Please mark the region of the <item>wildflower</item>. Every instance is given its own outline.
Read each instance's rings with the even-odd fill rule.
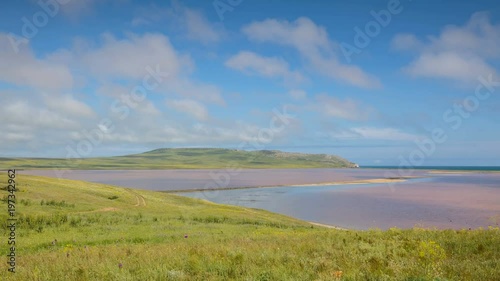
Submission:
[[[118,265],[119,269],[122,269],[123,266],[122,263],[119,263]]]
[[[334,277],[337,278],[341,278],[343,274],[343,272],[341,271],[334,271],[333,274]]]

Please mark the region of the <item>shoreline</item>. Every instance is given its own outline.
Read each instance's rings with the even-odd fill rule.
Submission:
[[[351,229],[349,229],[340,227],[332,225],[319,223],[316,222],[306,221],[310,224],[314,226],[318,226],[320,227],[332,229],[339,230],[347,231]]]
[[[403,177],[399,178],[381,178],[362,180],[342,181],[326,182],[320,183],[298,184],[269,185],[254,186],[232,187],[226,187],[207,189],[202,188],[200,189],[176,190],[160,191],[157,192],[172,193],[181,193],[196,192],[209,191],[232,190],[246,189],[257,188],[267,188],[290,187],[298,187],[317,186],[340,185],[354,185],[358,184],[360,185],[367,184],[365,185],[372,184],[393,183],[404,182],[410,179],[420,178],[422,177]]]
[[[500,173],[500,171],[492,170],[429,170],[428,173],[431,174],[465,174],[478,173],[482,174],[495,173]]]

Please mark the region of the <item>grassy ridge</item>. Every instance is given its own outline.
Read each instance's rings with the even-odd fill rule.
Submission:
[[[95,158],[73,159],[31,158],[0,158],[0,168],[16,167],[18,169],[52,168],[67,169],[193,169],[226,168],[230,165],[236,165],[241,168],[328,168],[353,167],[353,163],[336,156],[323,154],[312,154],[290,153],[266,150],[256,151],[249,151],[207,148],[180,148],[178,149],[159,149],[144,153],[124,156]]]
[[[260,210],[221,205],[174,195],[78,181],[62,180],[18,174],[17,180],[18,240],[18,265],[16,274],[8,274],[6,262],[0,263],[0,280],[276,280],[497,280],[500,269],[500,229],[485,230],[439,231],[418,229],[408,230],[393,229],[386,231],[346,231],[313,227],[306,222]],[[7,207],[5,201],[0,202],[0,221],[7,221]],[[0,247],[2,257],[7,255],[6,238]],[[6,174],[0,174],[0,182],[7,183]],[[3,227],[0,231],[3,237],[7,237],[7,230]],[[8,193],[0,190],[0,199]]]

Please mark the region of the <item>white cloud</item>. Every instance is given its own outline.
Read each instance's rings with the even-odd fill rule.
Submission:
[[[204,105],[194,100],[185,99],[183,100],[176,100],[168,101],[167,104],[170,107],[180,112],[182,112],[189,115],[194,117],[195,118],[200,121],[204,121],[208,119],[209,117],[208,111]]]
[[[399,34],[393,39],[392,44],[395,49],[402,50],[414,50],[418,51],[418,57],[403,69],[409,74],[418,77],[444,78],[467,84],[477,81],[477,77],[491,74],[495,75],[497,71],[492,65],[492,60],[500,58],[500,25],[495,25],[491,24],[487,13],[480,12],[472,15],[470,19],[465,25],[461,26],[450,25],[444,28],[437,38],[432,36],[424,41],[420,41],[415,35],[409,34]]]
[[[0,81],[13,84],[20,86],[26,86],[34,88],[38,90],[42,89],[54,91],[55,90],[68,89],[73,86],[73,77],[68,67],[63,64],[54,62],[49,59],[37,59],[31,50],[22,43],[19,47],[19,51],[17,54],[11,44],[12,37],[4,33],[0,33],[0,60],[4,66],[0,68]]]
[[[219,87],[215,85],[210,84],[206,84],[199,82],[194,81],[186,77],[180,77],[176,79],[170,79],[165,83],[161,85],[161,89],[163,89],[167,92],[173,92],[182,97],[186,98],[195,99],[199,101],[212,103],[222,106],[226,104]]]
[[[1,138],[0,139],[2,139],[7,142],[11,142],[9,141],[16,142],[24,142],[32,140],[33,136],[34,138],[33,134],[29,133],[7,133],[6,135]]]
[[[418,140],[419,136],[403,132],[397,129],[393,128],[387,128],[365,127],[358,127],[356,128],[351,128],[351,132],[352,131],[360,136],[361,138],[377,140],[383,140],[404,141],[409,141]]]
[[[95,116],[94,111],[86,104],[73,98],[72,96],[68,95],[59,96],[55,95],[45,95],[45,103],[49,109],[62,113],[65,115],[80,117],[85,117],[90,118]]]
[[[123,96],[131,95],[130,93],[134,86],[126,87],[111,82],[109,83],[103,83],[100,87],[95,90],[97,94],[103,97],[108,97],[113,98],[113,101],[117,100],[121,100]],[[161,112],[155,105],[151,100],[146,97],[144,100],[138,103],[134,110],[146,115],[159,116],[161,115]],[[109,106],[113,103],[110,101]]]
[[[144,8],[140,9],[139,13],[133,19],[131,23],[132,26],[146,25],[150,24],[167,25],[173,30],[179,32],[181,36],[192,41],[196,41],[205,44],[214,44],[219,42],[224,38],[225,34],[223,26],[219,23],[213,23],[206,19],[203,13],[197,10],[192,9],[185,6],[180,1],[172,0],[169,8],[160,7],[154,4]]]
[[[300,51],[309,55],[318,51],[318,50],[327,51],[331,51],[331,42],[329,41],[327,31],[322,27],[317,25],[308,18],[302,17],[293,22],[281,21],[274,19],[269,19],[259,22],[254,22],[244,27],[243,32],[252,40],[264,42],[269,42],[296,47]]]
[[[366,73],[358,67],[350,65],[344,65],[339,62],[334,48],[336,43],[330,40],[326,31],[323,27],[317,25],[308,18],[302,17],[293,22],[281,21],[274,19],[268,19],[263,21],[251,23],[243,28],[243,33],[251,40],[259,42],[266,42],[293,47],[305,58],[313,69],[322,74],[328,77],[363,88],[375,88],[381,86],[379,80],[371,75]]]
[[[104,43],[100,48],[87,50],[80,54],[76,53],[74,56],[81,56],[80,63],[86,65],[93,76],[106,85],[111,78],[126,78],[135,80],[133,86],[140,85],[145,77],[151,73],[151,69],[161,73],[161,83],[151,91],[161,92],[165,95],[174,94],[186,98],[223,105],[225,102],[218,86],[207,84],[193,80],[190,76],[195,67],[192,58],[188,55],[179,53],[170,42],[169,38],[161,34],[146,34],[142,36],[130,34],[127,39],[117,40],[109,35],[104,35]],[[111,92],[117,92],[116,86],[115,89],[106,89]],[[131,89],[121,93],[130,93]]]
[[[430,53],[423,53],[420,57],[404,69],[413,76],[428,77],[437,77],[453,79],[462,81],[475,80],[480,76],[486,76],[491,73],[495,73],[495,69],[488,65],[484,60],[477,56],[473,55],[462,54],[454,52],[441,52],[436,54]]]
[[[400,130],[395,128],[385,127],[366,127],[338,128],[332,129],[325,132],[320,132],[318,136],[326,136],[333,139],[340,140],[362,140],[360,139],[369,140],[398,141],[414,141],[422,137],[420,136],[404,132]]]
[[[46,130],[63,130],[76,129],[80,128],[79,122],[74,118],[67,116],[63,113],[52,110],[48,110],[45,106],[41,106],[34,102],[23,101],[21,100],[15,101],[9,100],[7,103],[6,99],[0,99],[3,104],[9,104],[0,114],[0,122],[11,125],[6,129],[6,133],[10,133],[22,131],[28,133],[36,134]],[[34,138],[33,141],[37,141]]]
[[[74,20],[80,17],[84,14],[87,14],[91,12],[98,1],[94,0],[74,0],[70,1],[61,1],[62,5],[59,5],[60,10],[63,14],[69,18]]]
[[[98,7],[97,6],[102,4],[111,5],[112,10],[119,7],[122,8],[131,0],[63,0],[65,1],[56,0],[56,3],[60,3],[59,7],[62,14],[72,21],[76,21],[81,19],[86,16],[92,15]],[[39,1],[33,0],[35,2],[43,2]],[[49,1],[42,1],[45,2],[51,2]]]
[[[307,93],[305,91],[297,89],[293,90],[292,90],[288,93],[293,99],[298,100],[302,100],[307,98]]]
[[[221,40],[221,32],[216,30],[216,29],[210,22],[206,20],[200,12],[189,9],[185,9],[184,15],[188,38],[192,40],[196,40],[206,44],[209,43],[215,43]]]
[[[193,63],[189,56],[178,54],[166,36],[159,34],[145,34],[141,36],[133,34],[129,34],[128,38],[119,40],[108,34],[103,35],[104,44],[99,48],[90,50],[82,54],[75,54],[75,57],[79,55],[81,63],[85,65],[96,77],[106,79],[115,77],[137,79],[142,79],[148,74],[147,67],[154,69],[158,68],[161,72],[174,76],[180,75],[182,71],[191,69]]]
[[[162,101],[166,97],[178,99],[172,104],[186,111],[198,120],[207,121],[209,117],[209,112],[202,102],[225,105],[220,89],[216,86],[191,79],[194,63],[189,55],[178,53],[167,37],[161,34],[128,34],[125,38],[117,39],[110,35],[105,34],[100,44],[82,39],[77,40],[72,49],[60,49],[51,53],[47,53],[41,58],[35,56],[29,44],[23,45],[17,58],[6,35],[2,35],[0,42],[0,60],[12,63],[12,67],[0,69],[0,82],[6,89],[0,90],[0,104],[5,105],[5,109],[0,114],[0,123],[7,124],[1,137],[2,151],[9,151],[15,148],[19,151],[26,151],[24,147],[43,156],[44,148],[51,147],[61,156],[65,155],[65,147],[85,138],[83,131],[99,130],[104,127],[98,123],[103,118],[110,118],[115,129],[107,133],[102,144],[96,150],[119,144],[123,145],[140,143],[158,146],[169,146],[166,142],[199,141],[196,132],[189,129],[189,124],[192,120],[177,116],[171,116],[170,111],[162,112],[153,101]],[[125,95],[130,95],[133,88],[143,84],[143,79],[151,72],[146,69],[148,65],[168,75],[161,84],[147,93],[146,99],[131,108],[125,120],[119,119],[111,109],[111,104]],[[89,82],[97,84],[90,95],[94,100],[90,105],[84,99],[68,93],[81,93],[82,97],[87,94]],[[74,83],[73,72],[78,74],[78,83]],[[23,140],[23,147],[18,143]]]
[[[239,53],[228,59],[225,63],[226,66],[244,72],[252,74],[254,73],[266,77],[279,77],[289,81],[299,82],[303,80],[303,76],[298,72],[290,70],[287,62],[281,58],[273,57],[264,57],[249,51],[240,51]]]
[[[373,111],[370,107],[362,105],[354,100],[348,98],[343,100],[332,97],[325,94],[320,95],[316,96],[316,100],[313,104],[311,108],[327,116],[339,118],[356,121],[366,120],[370,116]]]

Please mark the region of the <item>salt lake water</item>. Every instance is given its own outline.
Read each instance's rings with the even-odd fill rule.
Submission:
[[[416,226],[444,228],[475,228],[498,224],[500,220],[500,173],[486,173],[482,171],[442,173],[426,170],[403,171],[384,169],[249,169],[231,173],[225,170],[168,170],[70,171],[58,175],[64,178],[89,181],[141,189],[161,191],[186,191],[213,187],[233,188],[271,186],[280,187],[252,188],[175,193],[185,196],[208,200],[216,203],[229,204],[268,210],[304,220],[356,229],[380,228],[385,229],[392,227],[409,228]],[[419,177],[398,183],[384,184],[354,184],[293,186],[299,184],[314,184],[383,178],[402,175],[409,175]],[[56,177],[54,170],[22,171],[20,173]]]
[[[185,196],[208,200],[216,203],[227,204],[263,209],[308,221],[316,222],[354,229],[364,229],[375,228],[386,229],[392,227],[411,228],[416,226],[434,228],[452,228],[456,229],[498,226],[500,219],[500,174],[449,174],[409,180],[405,182],[390,184],[362,184],[340,185],[304,186],[291,186],[268,188],[257,188],[230,190],[222,190],[180,193]]]

